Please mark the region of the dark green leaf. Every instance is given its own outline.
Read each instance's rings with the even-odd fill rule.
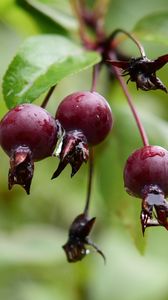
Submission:
[[[37,99],[41,94],[45,92],[51,87],[56,84],[68,75],[79,72],[87,68],[92,66],[100,61],[100,57],[96,52],[84,51],[82,48],[66,38],[58,35],[41,35],[39,36],[31,37],[23,44],[10,65],[4,77],[3,86],[3,93],[7,106],[10,108],[20,103],[27,102],[31,102]]]

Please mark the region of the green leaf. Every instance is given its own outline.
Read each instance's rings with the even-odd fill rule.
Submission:
[[[166,45],[168,45],[168,11],[163,11],[165,12],[154,13],[146,16],[139,20],[137,24],[136,24],[134,28],[134,32],[137,34],[142,38],[147,41],[153,41],[165,44]]]
[[[71,30],[77,30],[78,26],[77,20],[75,18],[72,14],[71,8],[69,4],[69,1],[65,0],[26,0],[26,2],[34,8],[50,18],[57,23],[66,29]]]
[[[10,108],[20,103],[31,102],[37,99],[41,94],[46,92],[51,87],[67,76],[81,71],[92,66],[100,61],[100,56],[95,52],[86,51],[66,38],[58,35],[40,35],[27,39],[24,43],[13,60],[4,76],[3,85],[3,92],[6,103],[9,109]]]

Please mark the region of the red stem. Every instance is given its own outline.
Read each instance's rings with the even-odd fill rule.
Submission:
[[[118,80],[120,84],[127,99],[127,101],[135,119],[137,125],[141,136],[142,140],[144,146],[148,146],[149,144],[148,138],[144,128],[137,111],[134,105],[130,94],[129,93],[127,86],[123,78],[121,77],[119,69],[117,67],[113,66],[113,69],[115,73],[116,77]]]
[[[110,36],[108,39],[110,41],[114,40],[115,36],[120,33],[123,33],[124,34],[132,40],[137,46],[140,52],[142,58],[145,57],[146,57],[145,51],[143,46],[142,45],[139,41],[139,40],[136,39],[134,35],[122,29],[116,29]]]
[[[96,90],[97,81],[100,69],[100,64],[96,64],[95,66],[94,64],[93,70],[92,81],[91,92],[97,91]]]

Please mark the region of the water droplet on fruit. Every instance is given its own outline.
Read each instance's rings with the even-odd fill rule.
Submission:
[[[159,150],[159,152],[157,148],[157,152],[154,148],[154,150],[150,148],[143,152],[141,154],[140,158],[143,160],[148,159],[146,158],[157,156],[155,155],[162,157],[166,156],[165,155],[165,152],[163,150]]]

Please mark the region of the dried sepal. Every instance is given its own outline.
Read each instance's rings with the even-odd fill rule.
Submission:
[[[162,68],[168,61],[168,56],[167,54],[160,57],[155,60],[151,60],[146,57],[132,58],[126,61],[109,60],[110,63],[114,66],[123,69],[123,71],[122,75],[124,76],[128,75],[130,76],[127,82],[128,83],[129,81],[136,82],[137,89],[141,89],[145,91],[160,89],[166,92],[167,94],[167,90],[165,86],[161,81],[156,75],[156,71]]]
[[[90,252],[88,248],[85,246],[89,246],[93,247],[103,258],[105,262],[105,257],[103,253],[89,238],[90,231],[91,231],[96,219],[95,217],[90,219],[84,214],[79,214],[74,220],[71,225],[69,230],[69,234],[67,243],[63,246],[63,248],[66,254],[68,262],[76,262],[81,260]]]
[[[62,141],[59,147],[60,148],[58,156],[59,156],[60,160],[60,162],[57,169],[54,173],[52,177],[52,179],[53,179],[59,176],[60,174],[68,164],[70,164],[72,168],[72,170],[71,177],[75,175],[75,174],[80,168],[83,162],[87,162],[87,161],[89,157],[89,151],[87,141],[85,136],[82,132],[77,130],[73,130],[65,133],[62,139]]]
[[[148,227],[155,226],[162,226],[166,228],[168,231],[168,203],[165,198],[163,192],[156,186],[157,187],[154,186],[150,192],[146,195],[142,202],[141,221],[143,235],[145,233],[145,229]]]
[[[22,186],[25,190],[28,195],[30,192],[30,187],[34,171],[34,163],[32,159],[32,155],[30,150],[28,147],[24,147],[20,146],[13,151],[11,156],[10,159],[10,167],[8,175],[8,184],[9,190],[12,189],[13,185],[18,184]]]

